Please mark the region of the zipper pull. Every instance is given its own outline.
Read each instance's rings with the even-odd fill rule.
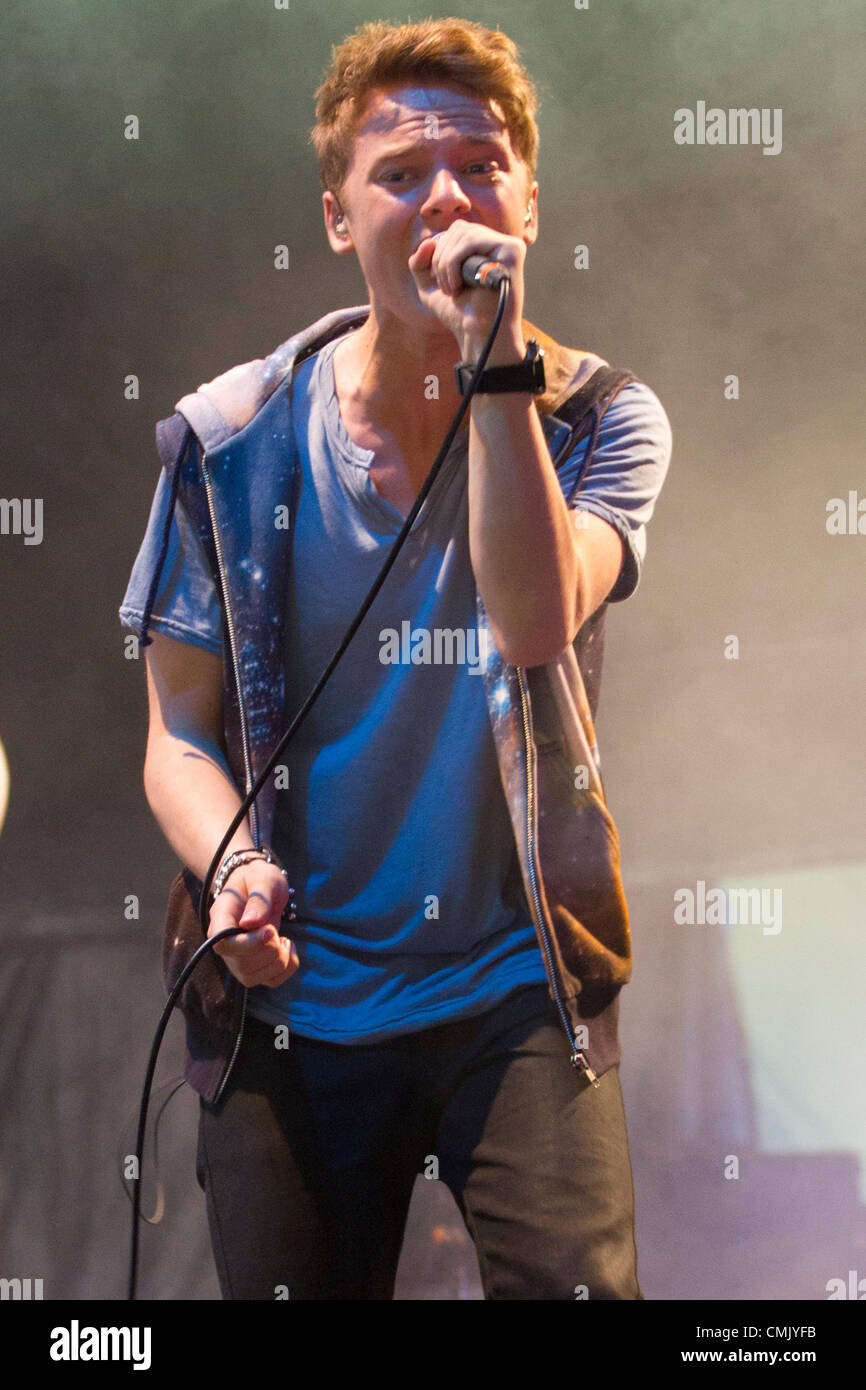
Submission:
[[[588,1060],[582,1050],[576,1049],[572,1054],[571,1059],[572,1065],[582,1070],[593,1087],[598,1087],[600,1083],[594,1071],[589,1064]]]

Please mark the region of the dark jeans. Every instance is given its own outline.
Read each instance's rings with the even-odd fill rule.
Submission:
[[[489,1012],[371,1045],[331,1044],[291,1034],[289,1049],[276,1049],[274,1028],[248,1016],[235,1067],[219,1106],[201,1103],[196,1177],[205,1191],[211,1237],[223,1298],[273,1300],[280,1285],[293,1299],[391,1300],[412,1189],[418,1172],[435,1170],[452,1191],[475,1245],[487,1299],[642,1299],[636,1273],[633,1185],[618,1067],[609,1068],[595,1089],[571,1063],[568,1042],[544,985],[517,989]]]

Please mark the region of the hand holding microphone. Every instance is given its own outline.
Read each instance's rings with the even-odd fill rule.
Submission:
[[[462,284],[454,289],[483,287],[497,290],[504,279],[510,282],[511,277],[510,272],[506,266],[488,255],[475,253],[465,257],[460,265]],[[437,232],[423,239],[412,255],[411,260],[415,257],[428,240],[436,243],[444,236],[446,232]],[[431,275],[436,274],[431,263],[436,252],[434,247],[429,266]],[[413,269],[420,269],[424,266],[414,267],[409,267]]]
[[[508,292],[490,364],[521,361],[525,351],[521,325],[524,294],[523,267],[530,236],[514,236],[482,223],[457,219],[444,231],[424,236],[408,260],[408,268],[415,280],[419,300],[455,335],[463,362],[476,360],[486,341],[494,319],[499,313],[499,295]],[[498,293],[481,295],[465,292],[477,288],[491,289]]]

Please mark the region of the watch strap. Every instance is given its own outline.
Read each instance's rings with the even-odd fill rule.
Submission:
[[[475,392],[486,394],[498,394],[512,392],[529,392],[533,394],[542,394],[546,388],[543,359],[544,353],[534,338],[528,341],[526,355],[522,362],[485,368]],[[458,393],[462,396],[468,395],[469,385],[476,368],[471,364],[461,362],[454,367]]]

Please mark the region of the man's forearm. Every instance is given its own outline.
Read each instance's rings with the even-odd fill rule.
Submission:
[[[202,881],[215,852],[228,826],[240,807],[241,800],[222,753],[217,748],[195,744],[176,737],[165,736],[149,743],[144,768],[144,784],[147,800],[163,833],[179,857]],[[252,847],[253,839],[249,823],[245,818],[226,851]]]
[[[560,488],[532,395],[524,392],[475,396],[472,400],[469,447],[469,531],[470,553],[478,590],[486,608],[497,647],[510,664],[530,666],[554,659],[572,641],[577,628],[580,572],[572,521]],[[520,360],[522,354],[508,351],[490,357],[489,364]]]

